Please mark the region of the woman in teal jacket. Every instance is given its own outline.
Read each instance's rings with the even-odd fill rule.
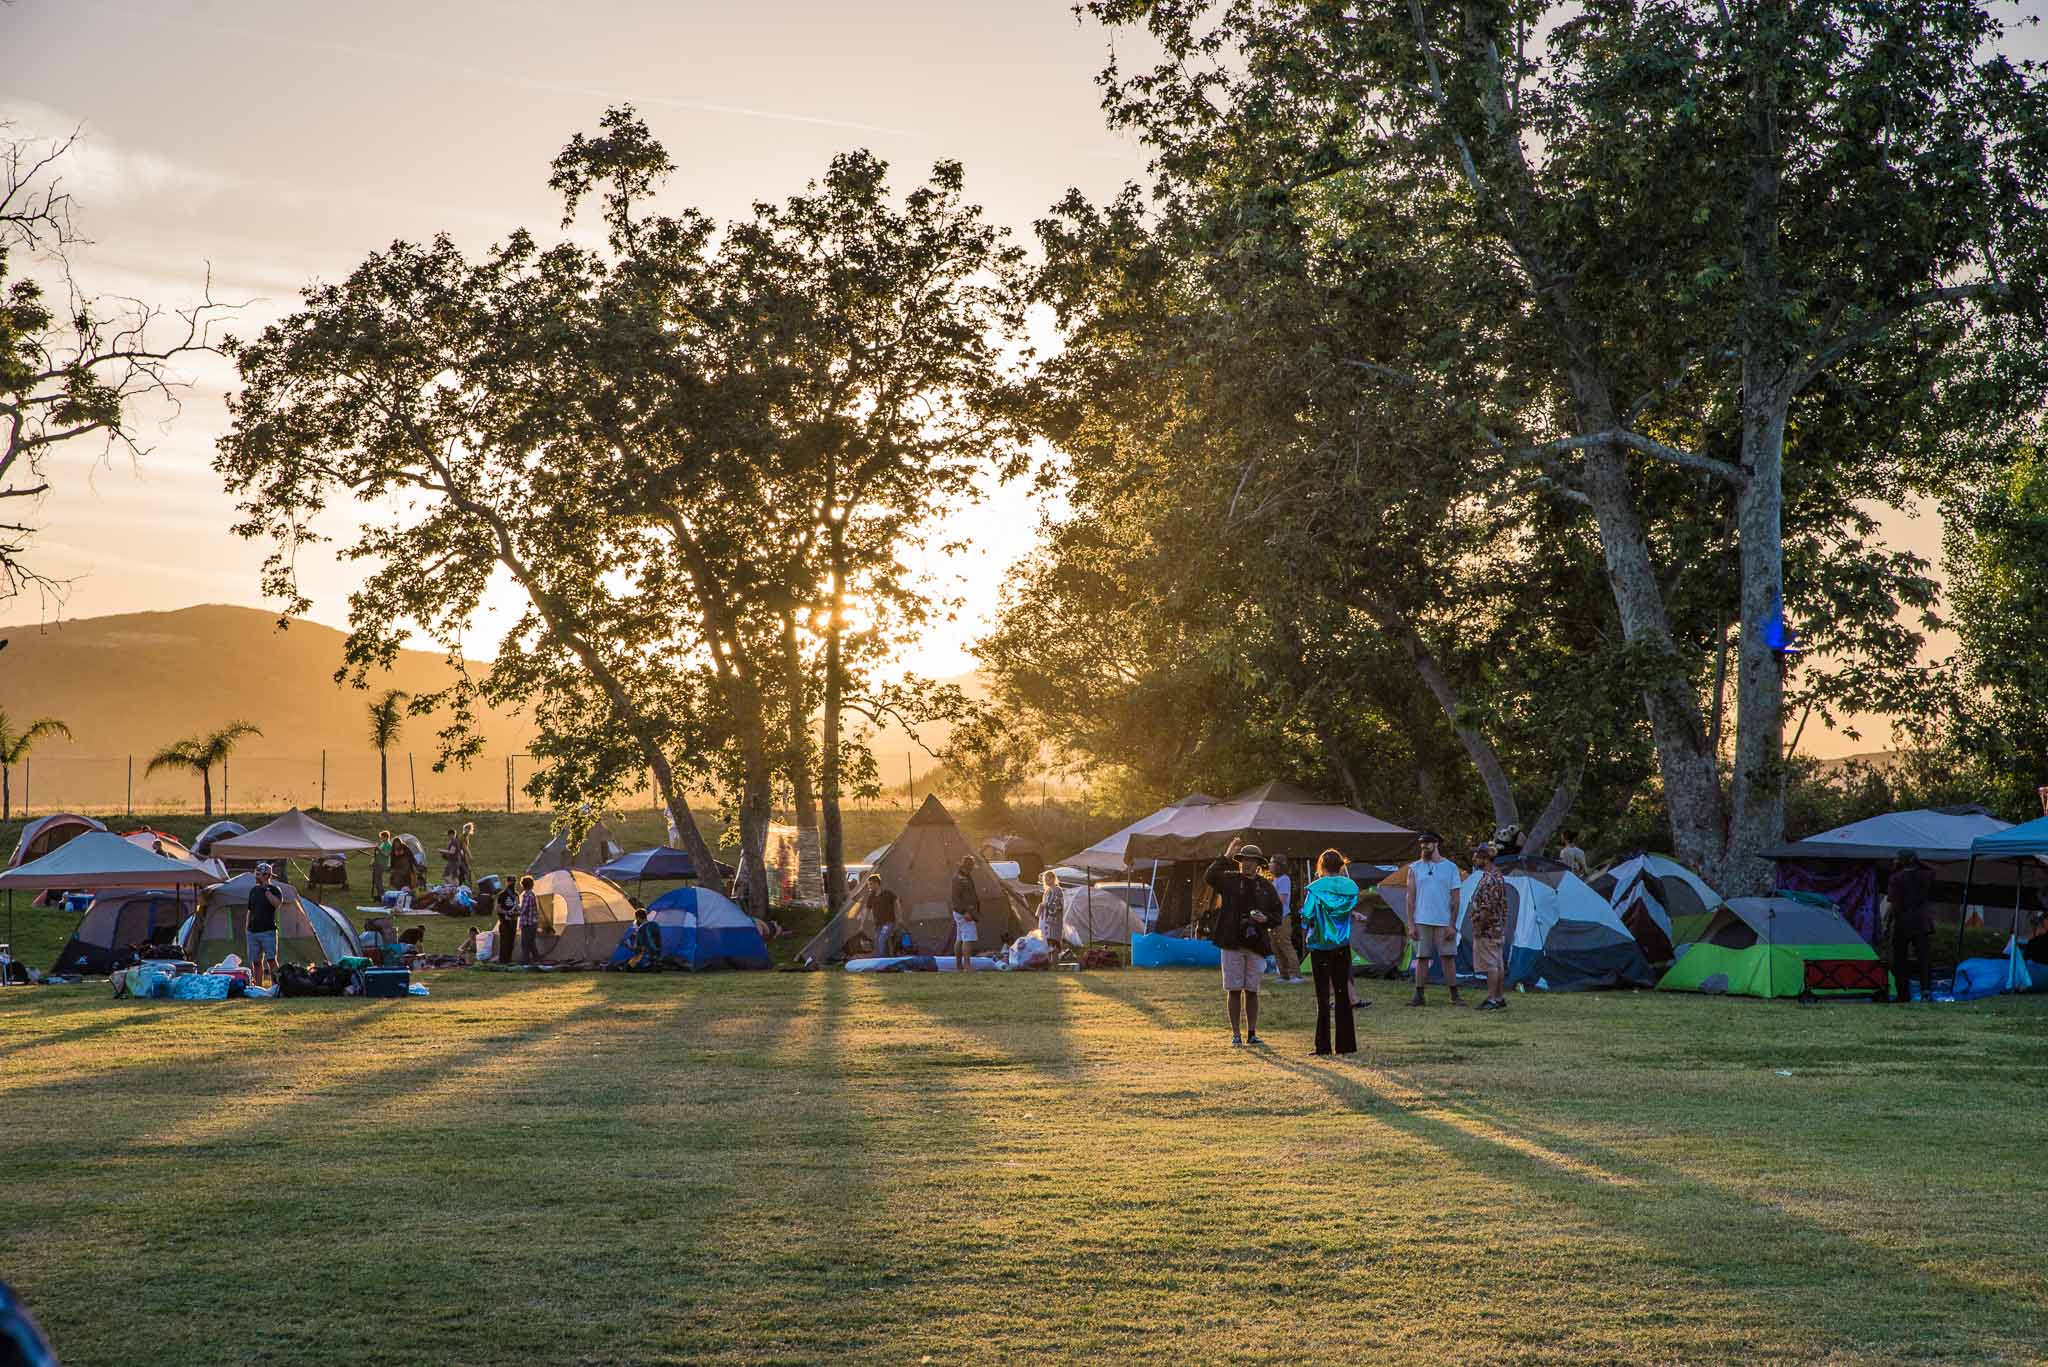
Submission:
[[[1310,955],[1318,1007],[1315,1054],[1332,1054],[1334,1017],[1334,1053],[1351,1055],[1357,1051],[1351,989],[1351,922],[1356,913],[1359,894],[1357,885],[1347,874],[1348,861],[1342,853],[1333,849],[1324,851],[1317,862],[1318,877],[1308,886],[1300,915]]]

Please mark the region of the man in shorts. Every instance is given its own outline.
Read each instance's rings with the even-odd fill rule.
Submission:
[[[1204,880],[1218,897],[1218,905],[1210,924],[1209,937],[1221,953],[1223,983],[1235,1046],[1263,1044],[1257,1033],[1259,994],[1265,959],[1270,951],[1270,931],[1281,921],[1281,906],[1271,883],[1258,873],[1265,861],[1261,849],[1233,838],[1224,855],[1209,867]]]
[[[1414,993],[1408,1005],[1424,1006],[1429,963],[1440,962],[1453,1006],[1464,1006],[1458,991],[1455,960],[1460,880],[1457,867],[1441,855],[1441,836],[1426,830],[1419,839],[1422,857],[1407,867],[1412,910],[1408,934],[1414,942]]]
[[[1470,926],[1475,969],[1486,976],[1488,991],[1478,1010],[1496,1011],[1507,1009],[1504,991],[1505,932],[1509,909],[1509,890],[1505,879],[1496,866],[1496,848],[1490,844],[1482,844],[1473,851],[1473,862],[1479,878],[1472,897]]]
[[[246,945],[252,984],[263,985],[266,981],[266,966],[269,978],[274,978],[277,966],[278,945],[277,920],[278,907],[283,899],[282,889],[274,883],[271,865],[259,862],[255,871],[255,883],[249,894],[246,934]]]
[[[962,858],[952,878],[949,899],[955,928],[954,947],[955,969],[962,972],[970,971],[978,935],[979,894],[973,877],[975,865],[974,857],[969,855]]]

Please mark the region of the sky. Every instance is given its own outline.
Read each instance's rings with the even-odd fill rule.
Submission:
[[[475,251],[522,225],[550,235],[559,215],[546,181],[549,159],[613,103],[635,103],[678,164],[666,198],[725,220],[800,189],[836,152],[866,146],[890,161],[905,184],[941,157],[964,162],[970,195],[1029,244],[1031,222],[1072,186],[1100,199],[1143,171],[1143,149],[1104,125],[1094,79],[1112,52],[1108,35],[1073,18],[1068,0],[791,0],[745,5],[694,0],[361,0],[345,6],[254,0],[16,0],[0,7],[0,47],[9,53],[0,117],[21,133],[84,133],[66,176],[91,247],[78,254],[77,273],[92,289],[170,304],[196,300],[210,272],[214,298],[247,302],[229,326],[246,332],[287,311],[306,282],[338,279],[376,248],[445,231]],[[231,535],[232,509],[209,465],[231,374],[224,363],[206,363],[179,412],[147,425],[145,460],[67,448],[51,464],[56,493],[43,504],[38,567],[74,581],[62,613],[75,617],[213,602],[256,604],[262,547]],[[962,557],[907,556],[963,609],[904,658],[905,666],[944,677],[973,668],[969,645],[987,626],[1007,572],[1032,544],[1039,512],[1016,486],[954,516],[934,540],[970,543]],[[300,564],[320,621],[345,626],[349,570],[319,556]],[[1893,509],[1884,516],[1888,539],[1935,559],[1938,520]],[[1805,748],[1821,755],[1873,748],[1882,738],[1809,737]],[[2017,38],[2014,50],[2048,57],[2048,43],[2036,29]],[[2029,0],[2006,11],[2042,15],[2048,0]],[[496,636],[486,626],[470,645],[485,654]]]

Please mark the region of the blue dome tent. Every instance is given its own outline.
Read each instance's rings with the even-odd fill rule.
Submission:
[[[649,905],[650,918],[660,926],[662,957],[668,963],[694,970],[725,968],[763,970],[773,967],[766,946],[753,920],[739,907],[715,891],[700,887],[683,887],[668,892]],[[623,963],[631,954],[630,927],[613,956],[613,963]]]

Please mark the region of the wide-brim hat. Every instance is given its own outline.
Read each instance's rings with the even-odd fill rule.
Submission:
[[[1251,861],[1263,865],[1267,858],[1262,848],[1254,844],[1246,844],[1239,847],[1233,858],[1239,861]]]

